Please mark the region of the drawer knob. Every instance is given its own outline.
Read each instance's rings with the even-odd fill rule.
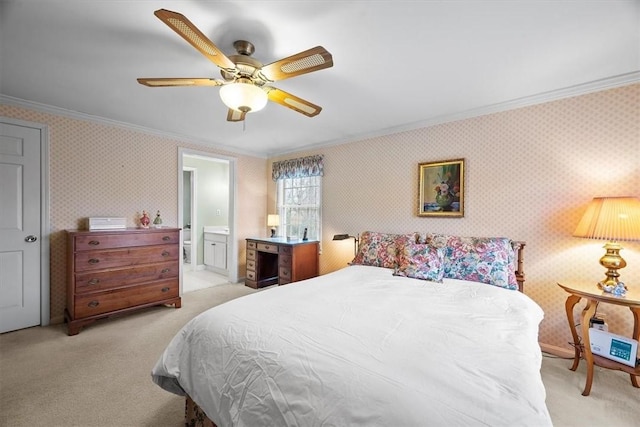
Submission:
[[[98,241],[92,240],[87,243],[90,245],[96,246],[100,244],[100,242]]]
[[[166,257],[170,255],[170,252],[166,251],[163,251],[161,255],[164,257]]]
[[[163,236],[162,239],[164,241],[168,241],[172,238],[169,236]]]
[[[162,270],[161,273],[168,273],[170,270],[170,268],[166,268]]]
[[[90,285],[96,285],[101,281],[98,279],[92,278],[94,279],[89,280],[88,283]]]
[[[96,264],[100,262],[100,260],[95,258],[92,258],[87,261],[91,264]]]
[[[99,301],[94,300],[88,303],[89,308],[90,307],[94,308],[98,306],[99,306]]]
[[[265,245],[265,249],[268,249],[266,250],[270,249],[270,246],[269,245]]]
[[[170,287],[164,287],[160,290],[164,293],[168,292],[170,289]]]

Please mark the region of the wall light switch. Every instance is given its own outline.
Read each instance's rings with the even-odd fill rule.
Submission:
[[[216,215],[219,216],[221,216],[221,210],[219,209],[216,210]]]

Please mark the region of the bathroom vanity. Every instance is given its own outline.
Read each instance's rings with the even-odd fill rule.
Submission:
[[[227,257],[228,247],[228,229],[219,227],[204,227],[204,264],[206,269],[219,274],[228,275]]]

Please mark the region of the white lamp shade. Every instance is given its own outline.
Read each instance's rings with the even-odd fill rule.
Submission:
[[[267,225],[270,226],[279,226],[279,215],[277,214],[268,214],[267,221]]]
[[[573,235],[577,237],[615,241],[625,241],[640,240],[640,200],[633,197],[601,197],[593,199],[584,214]]]
[[[220,92],[220,97],[226,106],[234,110],[242,112],[253,112],[261,110],[266,106],[268,99],[266,92],[259,87],[249,83],[231,83],[221,87]]]

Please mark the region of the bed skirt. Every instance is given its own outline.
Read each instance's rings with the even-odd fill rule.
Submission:
[[[202,409],[187,395],[185,405],[185,427],[217,427],[206,415]]]

